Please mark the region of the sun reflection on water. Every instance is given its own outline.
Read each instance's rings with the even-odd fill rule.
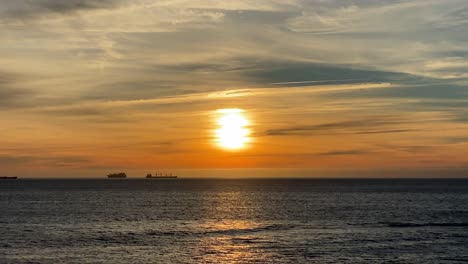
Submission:
[[[261,231],[265,229],[265,225],[252,220],[251,212],[245,210],[250,200],[240,192],[234,191],[232,192],[224,193],[212,206],[208,215],[212,220],[198,226],[205,234],[199,241],[196,254],[200,258],[196,259],[198,263],[267,263],[272,257],[268,250],[261,250],[262,245],[273,243],[273,238]]]

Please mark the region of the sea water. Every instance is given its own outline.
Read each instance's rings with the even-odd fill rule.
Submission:
[[[468,180],[428,180],[310,179],[217,180],[213,179],[139,180],[104,180],[22,180],[0,181],[0,263],[466,263],[468,259]]]

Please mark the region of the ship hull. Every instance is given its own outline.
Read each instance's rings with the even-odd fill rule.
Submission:
[[[113,174],[109,174],[106,176],[110,179],[122,179],[127,178],[127,175],[124,173],[111,173]]]
[[[150,176],[150,177],[148,176],[145,178],[150,179],[175,179],[178,177],[176,176]]]
[[[0,176],[0,180],[14,180],[19,178],[15,176]]]

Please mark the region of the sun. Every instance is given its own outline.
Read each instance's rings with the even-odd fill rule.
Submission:
[[[248,119],[244,115],[242,109],[219,109],[217,111],[218,117],[217,122],[219,127],[216,131],[216,141],[219,146],[225,149],[231,150],[235,150],[240,149],[245,147],[250,140],[249,136],[250,132],[248,128],[249,123]]]

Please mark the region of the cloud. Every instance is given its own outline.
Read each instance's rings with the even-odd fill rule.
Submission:
[[[341,45],[341,50],[347,49],[349,53],[345,53],[341,56],[342,61],[363,63],[387,70],[441,78],[454,78],[464,76],[467,66],[459,62],[464,58],[456,58],[452,59],[440,56],[441,52],[449,52],[466,51],[466,46],[460,43],[466,40],[466,35],[461,34],[468,21],[465,3],[461,0],[433,1],[426,1],[414,0],[412,1],[376,1],[372,4],[365,2],[342,4],[333,1],[328,4],[312,3],[306,7],[300,16],[291,17],[288,21],[288,28],[296,33],[311,35],[316,38],[325,39],[332,43],[339,41],[346,44],[346,48]],[[462,67],[445,71],[448,63],[437,63],[441,61],[454,63]],[[330,58],[334,61],[338,57],[331,54]]]
[[[468,137],[449,137],[445,139],[446,142],[450,144],[459,144],[468,143]]]
[[[65,1],[47,0],[36,0],[32,1],[24,0],[16,0],[14,1],[3,2],[0,6],[0,13],[3,18],[18,19],[40,17],[45,14],[65,14],[72,13],[83,10],[89,10],[107,8],[113,8],[123,0],[102,0],[98,1],[90,0],[69,0]]]
[[[0,155],[0,164],[5,165],[15,165],[25,163],[31,162],[32,158],[28,156],[18,156],[4,155]]]
[[[86,157],[76,156],[40,156],[42,157],[35,156],[28,156],[6,155],[0,155],[0,164],[4,166],[8,166],[31,165],[33,164],[38,165],[44,165],[54,167],[60,167],[79,166],[87,164],[92,162],[92,160]]]
[[[351,155],[360,155],[365,154],[372,153],[372,152],[368,150],[357,149],[354,149],[350,150],[340,150],[325,152],[319,153],[316,155],[321,156],[334,156]]]
[[[385,144],[379,144],[375,147],[379,147],[381,151],[388,151],[390,150],[404,152],[412,154],[427,154],[432,155],[432,151],[433,151],[435,147],[434,146],[414,145],[405,145]]]
[[[335,150],[324,152],[296,152],[288,153],[286,156],[289,158],[313,158],[319,156],[343,156],[362,155],[375,152],[371,150],[359,149],[350,149],[348,150]],[[283,153],[257,153],[255,154],[236,154],[230,155],[233,157],[283,157],[286,155]]]
[[[389,82],[407,80],[411,80],[416,77],[407,74],[363,69],[351,66],[302,62],[298,61],[276,60],[257,62],[250,70],[244,72],[246,76],[251,77],[254,81],[265,84],[272,84],[282,86],[299,86],[303,85],[307,86],[315,84],[339,84],[346,83],[351,84],[371,82]]]
[[[346,121],[335,122],[310,125],[301,125],[267,130],[265,134],[269,136],[303,135],[302,136],[314,134],[327,133],[361,134],[382,133],[394,133],[407,132],[400,129],[396,130],[378,130],[385,126],[394,125],[400,125],[406,121],[402,120],[397,120],[393,118],[383,117],[378,118],[361,119]]]
[[[383,83],[370,83],[364,84],[321,85],[277,88],[251,88],[210,92],[183,91],[179,90],[173,91],[167,89],[167,96],[156,94],[157,90],[153,92],[154,98],[147,98],[150,91],[145,88],[132,94],[132,89],[125,89],[121,91],[129,94],[120,93],[118,85],[115,92],[110,85],[108,90],[99,91],[99,97],[96,91],[95,93],[81,96],[88,98],[86,101],[79,100],[75,102],[67,104],[33,107],[28,110],[29,112],[55,118],[70,119],[79,119],[87,123],[110,123],[137,122],[134,115],[151,115],[151,113],[168,114],[174,114],[210,108],[222,107],[226,104],[236,104],[240,102],[252,102],[252,111],[256,108],[271,108],[269,104],[262,101],[266,98],[273,100],[280,98],[288,98],[293,99],[297,97],[319,97],[331,93],[337,93],[350,90],[381,89],[391,89],[392,85]],[[402,132],[404,131],[367,131],[369,133]],[[179,95],[173,95],[176,91]]]
[[[340,93],[327,93],[322,96],[327,100],[373,100],[394,101],[393,106],[390,110],[397,111],[407,111],[425,113],[438,113],[439,117],[444,116],[445,121],[466,122],[466,110],[468,106],[468,97],[467,86],[463,84],[459,84],[454,81],[444,81],[444,82],[429,80],[421,80],[407,83],[404,82],[389,89],[370,89],[341,91]]]
[[[30,89],[25,88],[21,86],[21,81],[27,77],[16,74],[5,72],[0,72],[0,109],[7,109],[13,107],[18,107],[25,104],[36,92]]]
[[[452,120],[457,122],[468,123],[468,113],[467,109],[462,109],[465,111],[461,112],[459,111],[457,112],[453,111],[453,118]]]
[[[424,10],[440,13],[440,4],[434,1],[427,2],[415,1],[404,2],[396,1],[377,2],[363,1],[353,4],[338,2],[264,1],[221,3],[214,1],[140,1],[136,2],[120,1],[107,1],[96,3],[88,1],[47,1],[31,2],[20,1],[2,5],[4,9],[41,10],[58,13],[69,13],[73,10],[96,11],[59,19],[42,20],[31,28],[19,25],[11,26],[3,25],[10,53],[16,50],[15,63],[47,60],[49,65],[69,65],[68,61],[73,61],[73,72],[64,72],[68,67],[59,67],[55,73],[69,79],[64,81],[63,86],[75,86],[78,75],[90,78],[92,71],[101,71],[85,83],[79,81],[80,88],[78,100],[118,100],[143,99],[180,94],[188,90],[202,92],[249,86],[276,86],[281,87],[320,84],[334,84],[372,82],[412,83],[422,80],[410,74],[425,74],[428,70],[454,76],[463,71],[464,48],[460,42],[452,43],[452,34],[446,41],[445,46],[428,47],[436,42],[426,42],[424,38],[432,34],[427,33],[419,39],[408,39],[403,32],[395,32],[394,28],[403,29],[392,24],[394,14],[405,13],[405,23],[420,19],[418,12],[414,12],[411,18],[404,8],[416,9],[425,5]],[[339,25],[350,29],[345,33],[309,35],[291,28],[294,23],[307,17],[316,19],[317,15],[330,21],[343,19],[347,22]],[[447,21],[455,17],[458,24],[462,23],[464,14],[459,1],[449,0],[450,11],[436,21]],[[377,19],[379,30],[383,35],[360,37],[363,33],[359,23],[374,24]],[[418,58],[405,58],[403,53],[414,46],[423,49],[414,53]],[[409,61],[417,62],[420,67],[417,71],[404,65]],[[414,89],[415,96],[426,96],[428,90]],[[307,28],[318,27],[315,23],[307,24],[302,25]],[[426,26],[417,24],[417,31]],[[411,41],[409,47],[405,46],[405,41]],[[429,83],[438,80],[425,80]],[[49,67],[37,67],[41,70]]]
[[[414,131],[416,130],[412,129],[386,129],[388,130],[383,130],[365,131],[355,132],[355,134],[377,134],[394,133],[402,133]]]

